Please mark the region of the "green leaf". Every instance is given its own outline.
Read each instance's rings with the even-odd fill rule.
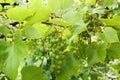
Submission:
[[[90,74],[92,80],[98,80],[98,74],[97,73],[92,71]]]
[[[62,64],[59,66],[61,66],[60,73],[56,75],[56,80],[62,80],[62,79],[66,80],[70,80],[71,76],[73,75],[77,76],[75,75],[78,75],[79,63],[78,59],[74,54],[70,53],[68,55],[67,53],[65,59],[64,59]]]
[[[110,43],[119,42],[118,35],[117,36],[117,31],[114,29],[110,27],[106,27],[103,33],[107,42]]]
[[[10,32],[10,31],[7,27],[2,25],[1,27],[0,25],[0,33],[4,34],[5,35],[9,34]]]
[[[120,59],[120,43],[113,43],[111,44],[110,45],[110,46],[107,51],[107,54],[111,57],[115,59]]]
[[[87,60],[90,67],[95,64],[99,62],[102,62],[100,63],[104,62],[106,55],[106,49],[107,47],[105,43],[101,44],[95,43],[91,43],[93,44],[88,45],[86,49],[86,54],[88,58]]]
[[[50,8],[51,8],[53,12],[55,12],[61,9],[60,2],[60,0],[53,0],[55,1],[51,0],[48,0],[48,6],[50,6]]]
[[[119,22],[120,16],[115,16],[111,19],[99,19],[106,24],[106,25],[116,27],[114,28],[120,29],[120,20]]]
[[[66,26],[70,26],[75,25],[73,22],[69,22],[59,19],[53,19],[51,20],[50,21],[50,22],[56,25],[66,27]]]
[[[41,36],[41,37],[45,37],[48,33],[50,29],[50,27],[44,24],[38,23],[34,24],[33,27],[37,29],[39,32]]]
[[[7,47],[9,47],[9,43],[5,42],[7,41],[1,40],[0,41],[0,73],[2,71],[5,66],[5,61],[8,55],[7,51]]]
[[[43,72],[44,70],[38,67],[34,66],[30,65],[32,66],[27,66],[23,67],[22,72],[21,70],[22,76],[22,80],[49,80],[44,76]]]
[[[45,6],[41,8],[36,11],[34,15],[33,15],[29,18],[27,19],[28,23],[27,24],[31,25],[32,24],[44,21],[49,20],[50,15],[51,13],[51,9],[47,6]]]
[[[7,11],[7,15],[10,19],[15,20],[21,22],[25,20],[25,19],[33,14],[33,10],[31,9],[23,8],[19,7],[16,7],[12,8]]]
[[[89,5],[95,5],[96,1],[97,0],[86,0],[86,3]]]
[[[13,4],[14,2],[14,0],[3,0],[7,3]]]
[[[69,29],[65,29],[62,36],[62,39],[69,39],[70,38],[72,34],[70,30]]]
[[[80,13],[73,11],[75,10],[71,10],[67,11],[67,12],[63,14],[63,21],[65,21],[71,23],[75,25],[77,25],[81,24],[82,14],[84,13]]]
[[[0,0],[0,3],[4,3],[5,1],[4,0]]]
[[[2,11],[2,6],[0,4],[0,11]]]
[[[20,31],[16,31],[15,36],[15,42],[11,44],[10,48],[9,46],[7,50],[8,52],[8,56],[5,63],[6,64],[4,68],[4,71],[7,76],[12,80],[15,80],[18,74],[18,68],[20,65],[20,64],[26,55],[27,53],[26,47],[24,43],[23,44],[22,40],[18,39],[20,40],[17,39],[19,35],[19,38],[21,36],[20,33],[21,35]]]
[[[33,39],[37,39],[41,37],[39,30],[32,26],[26,26],[25,28],[24,26],[23,34],[24,34],[26,38]]]
[[[115,0],[104,0],[103,3],[103,5],[104,7],[115,8],[117,7],[117,1]]]
[[[36,11],[37,10],[43,6],[43,0],[30,0],[28,4],[28,8],[33,9]]]
[[[52,0],[48,0],[48,7],[49,5],[53,12],[55,12],[62,10],[60,9],[65,9],[69,7],[72,7],[72,4],[74,4],[74,0],[53,0],[55,1]]]
[[[73,30],[73,35],[70,39],[69,41],[71,42],[77,35],[87,30],[86,25],[81,19],[80,25],[71,27],[72,32]]]
[[[74,5],[74,0],[61,0],[61,9],[65,9],[71,7],[72,7],[73,3]]]

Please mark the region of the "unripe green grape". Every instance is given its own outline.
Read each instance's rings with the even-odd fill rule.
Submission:
[[[61,59],[65,59],[65,55],[63,55],[62,54]]]
[[[76,49],[75,51],[74,49],[73,53],[77,53]]]
[[[62,62],[61,60],[56,63],[59,64],[59,65],[63,63]]]
[[[57,66],[57,69],[61,69],[61,66]]]
[[[59,74],[60,72],[60,70],[59,70],[55,73]]]
[[[60,55],[56,55],[55,58],[56,59],[60,59]]]
[[[50,55],[53,57],[57,56],[53,53]]]

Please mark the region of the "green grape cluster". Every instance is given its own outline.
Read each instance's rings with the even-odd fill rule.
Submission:
[[[66,41],[61,38],[61,35],[62,33],[58,31],[59,32],[53,31],[52,33],[48,35],[45,39],[45,45],[46,43],[45,50],[48,55],[52,55],[48,58],[51,60],[51,64],[50,67],[53,73],[57,74],[60,73],[61,66],[65,57],[65,53],[64,50],[65,50],[67,46]]]

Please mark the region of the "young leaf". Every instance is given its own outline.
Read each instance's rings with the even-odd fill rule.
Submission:
[[[97,0],[86,0],[86,3],[89,5],[95,5],[96,1]]]
[[[40,9],[43,5],[43,0],[30,0],[28,4],[28,8],[33,9],[36,11],[36,10]]]
[[[0,11],[2,11],[2,6],[0,4]]]
[[[12,8],[7,11],[7,15],[10,19],[15,20],[21,22],[25,20],[25,19],[33,14],[33,10],[31,9],[23,8],[19,7],[16,7]]]
[[[10,31],[6,26],[2,25],[1,27],[0,25],[0,33],[4,34],[5,35],[9,34],[10,32]]]
[[[53,0],[55,1],[52,0],[48,0],[48,6],[50,6],[53,12],[55,12],[59,11],[63,9],[66,10],[64,9],[68,8],[72,6],[73,3],[74,5],[74,0]],[[55,7],[54,8],[54,6],[55,6]]]
[[[36,11],[34,15],[27,19],[28,23],[26,23],[30,25],[33,24],[40,22],[45,21],[49,19],[51,13],[51,9],[47,6],[45,6],[41,8]]]
[[[41,37],[45,37],[47,35],[50,28],[50,27],[44,24],[38,23],[34,24],[33,27],[37,29],[39,32],[41,36]]]

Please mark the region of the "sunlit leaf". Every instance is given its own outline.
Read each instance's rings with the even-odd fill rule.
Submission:
[[[110,43],[119,42],[118,35],[117,36],[117,31],[114,29],[110,27],[106,27],[104,32],[103,33],[107,42]]]
[[[15,80],[18,74],[18,68],[20,64],[26,55],[27,53],[26,47],[24,43],[20,40],[21,39],[16,37],[20,36],[19,37],[21,36],[19,31],[18,30],[15,34],[16,38],[15,36],[15,42],[11,44],[10,48],[9,46],[7,50],[8,52],[8,56],[5,63],[4,71],[5,73],[10,79]]]
[[[2,25],[1,27],[0,25],[0,33],[4,34],[5,35],[9,34],[10,32],[10,31],[7,27]]]
[[[22,22],[23,21],[28,17],[32,15],[33,13],[32,14],[32,9],[28,9],[19,7],[16,7],[12,8],[7,11],[7,15],[10,19]]]
[[[114,28],[120,29],[120,20],[119,22],[120,16],[115,16],[111,19],[99,19],[106,24],[106,25],[116,27]]]
[[[0,11],[2,11],[2,6],[0,4]]]
[[[44,24],[37,23],[32,26],[37,29],[39,32],[41,36],[42,37],[46,36],[48,34],[50,27]]]
[[[40,22],[45,21],[49,19],[51,13],[51,9],[47,6],[45,6],[41,8],[36,11],[35,14],[31,16],[31,17],[27,19],[29,25]]]
[[[97,0],[86,0],[86,3],[89,5],[95,5],[96,1]]]

